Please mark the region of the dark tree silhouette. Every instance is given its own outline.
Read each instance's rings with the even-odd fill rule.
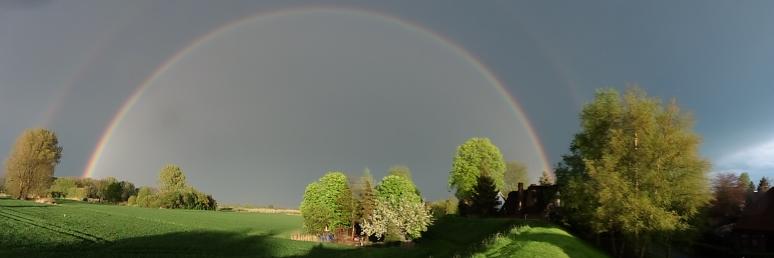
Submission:
[[[486,175],[482,175],[478,177],[477,182],[473,190],[473,194],[471,197],[471,202],[470,213],[476,215],[485,216],[489,216],[493,215],[497,212],[496,207],[500,202],[497,197],[497,192],[494,180],[490,177]]]
[[[769,183],[769,181],[767,177],[762,177],[759,182],[758,187],[758,189],[757,189],[759,193],[762,192],[766,192],[770,188]]]

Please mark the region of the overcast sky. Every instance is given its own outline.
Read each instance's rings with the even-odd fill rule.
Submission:
[[[598,87],[625,88],[627,84],[638,84],[652,95],[675,99],[696,117],[696,129],[704,138],[701,153],[713,163],[713,171],[749,171],[754,179],[774,175],[774,122],[771,118],[774,83],[774,3],[767,1],[722,2],[718,1],[670,1],[626,4],[615,1],[545,1],[526,3],[511,1],[313,1],[34,1],[0,1],[0,155],[6,156],[17,135],[26,128],[44,126],[57,131],[65,152],[56,176],[80,176],[107,126],[132,93],[166,63],[168,67],[147,82],[147,88],[117,125],[93,171],[95,177],[112,176],[145,185],[155,185],[158,169],[167,162],[181,164],[192,184],[223,201],[296,206],[306,184],[329,170],[342,170],[356,176],[366,167],[380,177],[391,164],[409,165],[426,199],[448,197],[447,177],[455,147],[473,135],[489,137],[502,149],[506,159],[526,162],[534,178],[540,173],[543,161],[524,124],[532,124],[545,148],[549,164],[558,162],[578,128],[577,114]],[[518,116],[490,79],[465,52],[469,52],[495,75],[524,109],[529,121]]]

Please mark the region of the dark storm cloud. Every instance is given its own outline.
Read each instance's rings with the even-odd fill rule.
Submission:
[[[487,136],[497,143],[507,158],[521,160],[536,171],[542,167],[542,160],[525,127],[517,118],[506,100],[471,60],[465,58],[439,39],[382,18],[352,11],[309,11],[256,19],[224,30],[192,48],[154,80],[117,128],[95,170],[95,176],[120,176],[145,184],[153,184],[157,169],[167,161],[181,164],[193,182],[218,191],[225,201],[296,204],[305,185],[329,170],[343,170],[356,177],[367,166],[378,176],[383,175],[389,166],[402,163],[411,167],[416,181],[428,198],[436,199],[447,196],[447,176],[456,145],[473,136]]]
[[[773,140],[774,120],[769,119],[774,77],[770,70],[774,63],[774,29],[770,12],[774,5],[766,1],[747,1],[743,3],[694,1],[654,1],[624,4],[612,1],[518,3],[514,2],[382,1],[365,2],[339,1],[322,3],[314,0],[313,5],[347,6],[387,13],[422,25],[450,38],[475,54],[499,76],[524,107],[546,146],[550,158],[554,163],[566,150],[571,136],[577,129],[577,114],[581,103],[590,99],[595,88],[606,86],[622,87],[627,83],[638,83],[652,95],[677,98],[682,107],[693,112],[698,122],[696,128],[704,137],[703,151],[720,170],[749,170],[754,178],[771,174],[770,168],[737,161],[756,160],[764,143]],[[79,175],[109,120],[135,88],[165,60],[199,36],[232,20],[254,13],[309,4],[304,2],[204,1],[0,1],[0,122],[0,155],[5,156],[15,138],[24,128],[46,125],[58,132],[66,152],[56,175]],[[396,133],[411,133],[411,128],[399,128]],[[182,111],[167,110],[173,117]]]

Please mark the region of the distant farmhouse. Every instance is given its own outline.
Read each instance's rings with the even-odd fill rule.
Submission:
[[[762,252],[774,252],[774,187],[763,193],[759,193],[755,201],[745,209],[741,217],[736,224],[734,228],[734,232],[736,248],[747,251]]]
[[[506,216],[538,218],[539,217],[546,217],[553,209],[561,204],[557,185],[538,185],[532,184],[526,190],[523,183],[518,183],[518,190],[508,193],[506,201],[502,208],[503,212]]]

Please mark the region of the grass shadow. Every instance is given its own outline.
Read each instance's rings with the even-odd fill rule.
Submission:
[[[203,231],[194,231],[192,232],[180,232],[123,239],[104,243],[83,243],[72,245],[4,250],[0,251],[0,256],[5,257],[234,257],[238,256],[261,257],[273,257],[280,254],[275,253],[274,247],[282,244],[276,243],[279,239],[264,235],[248,235],[243,233],[233,232]]]
[[[242,232],[228,231],[202,231],[180,232],[129,238],[99,243],[79,243],[70,245],[56,246],[30,245],[36,247],[16,249],[0,248],[0,257],[171,257],[431,257],[450,257],[468,254],[493,233],[511,228],[515,220],[491,219],[474,219],[450,217],[440,220],[414,244],[409,246],[385,246],[377,245],[359,248],[338,245],[296,241],[275,236],[271,233],[251,236],[247,231]]]

